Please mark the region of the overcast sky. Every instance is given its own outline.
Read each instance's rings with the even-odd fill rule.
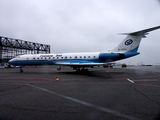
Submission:
[[[133,32],[148,28],[153,27],[160,25],[160,0],[0,0],[0,36],[4,36],[18,39],[52,45],[51,46],[51,53],[60,52],[97,52],[112,49],[118,45],[125,37],[124,35],[116,35],[119,33],[124,33]],[[119,62],[123,63],[124,62],[128,64],[141,64],[142,62],[145,64],[160,64],[160,29],[153,31],[144,39],[142,39],[141,44],[138,51],[142,54]]]

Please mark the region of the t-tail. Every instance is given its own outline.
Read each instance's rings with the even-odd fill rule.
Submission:
[[[117,47],[112,50],[114,52],[118,53],[133,52],[137,52],[138,49],[141,41],[141,39],[146,37],[145,35],[149,34],[148,32],[155,30],[160,28],[160,26],[156,26],[158,27],[155,27],[139,31],[131,33],[124,33],[121,35],[127,35],[127,36]]]

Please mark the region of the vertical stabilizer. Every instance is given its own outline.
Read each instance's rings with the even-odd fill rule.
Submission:
[[[117,47],[112,50],[114,52],[116,52],[121,53],[130,51],[132,52],[136,52],[138,50],[141,40],[141,39],[147,37],[144,35],[150,34],[146,32],[149,32],[160,28],[160,26],[156,26],[158,27],[155,27],[139,31],[131,33],[125,33],[122,35],[127,35],[127,36]]]
[[[142,36],[138,36],[128,35],[127,36],[115,49],[112,50],[115,52],[124,53],[122,52],[133,51],[131,50],[137,51],[142,38]]]

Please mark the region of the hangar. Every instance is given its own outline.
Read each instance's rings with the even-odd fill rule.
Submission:
[[[0,36],[0,63],[8,63],[8,61],[16,56],[26,54],[46,54],[50,53],[50,45],[43,44],[39,43],[32,42],[18,39],[11,38]]]

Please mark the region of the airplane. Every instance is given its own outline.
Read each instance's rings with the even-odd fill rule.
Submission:
[[[121,35],[127,35],[126,37],[118,46],[111,50],[107,52],[90,52],[70,53],[63,53],[55,54],[57,53],[49,54],[32,54],[20,55],[10,60],[9,59],[9,64],[13,65],[14,66],[19,66],[20,68],[20,72],[23,72],[22,68],[25,66],[33,66],[50,65],[69,66],[70,66],[78,72],[82,71],[84,72],[88,71],[88,67],[92,67],[94,66],[106,64],[106,63],[124,59],[135,56],[141,53],[137,52],[141,41],[141,39],[146,37],[145,35],[149,34],[148,32],[155,30],[160,28],[160,26],[156,26],[158,27],[154,27],[147,29],[145,29],[140,31],[128,33],[124,33]]]

